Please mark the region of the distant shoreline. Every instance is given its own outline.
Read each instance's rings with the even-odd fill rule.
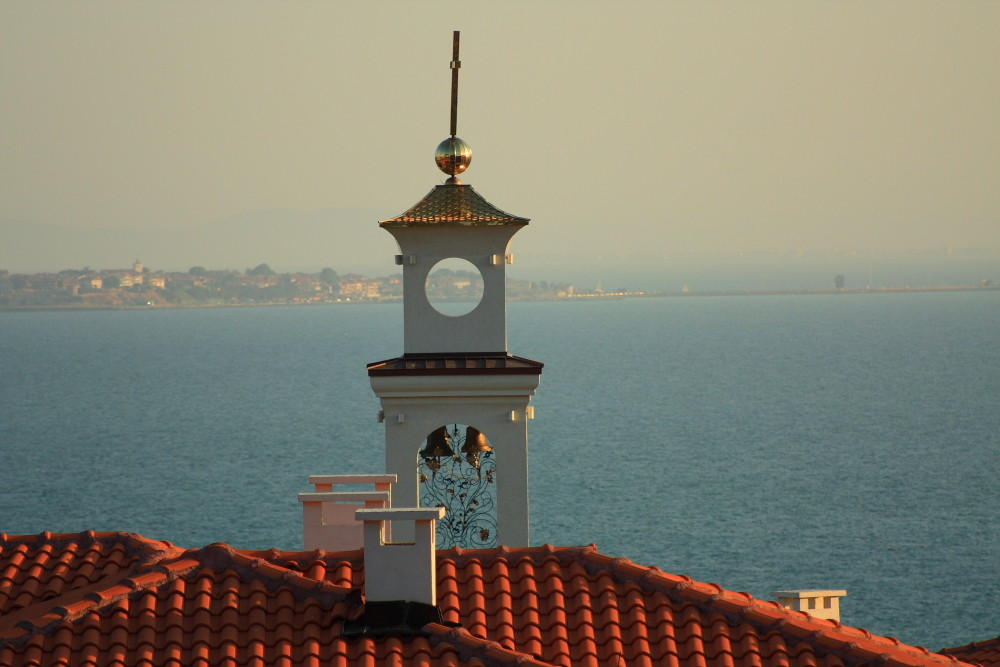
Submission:
[[[634,291],[585,293],[561,296],[543,297],[520,297],[508,298],[508,302],[601,300],[635,298],[672,298],[777,296],[800,295],[828,295],[945,292],[993,291],[1000,290],[1000,285],[980,286],[892,287],[825,289],[747,290],[671,291]],[[402,302],[402,298],[389,298],[378,300],[362,300],[315,303],[297,303],[279,302],[166,305],[91,305],[0,306],[0,311],[82,311],[105,310],[165,310],[188,309],[276,307],[284,306],[307,307],[348,306],[363,306]]]
[[[983,286],[887,287],[827,289],[794,289],[772,290],[715,290],[693,291],[652,291],[601,293],[587,293],[545,300],[561,300],[638,297],[693,297],[738,296],[797,295],[821,295],[890,293],[977,291],[987,291],[1000,289],[1000,286]],[[527,300],[542,300],[544,299],[523,299]]]

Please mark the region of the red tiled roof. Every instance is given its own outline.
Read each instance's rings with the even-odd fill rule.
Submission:
[[[122,532],[78,535],[0,536],[0,663],[14,667],[77,665],[427,665],[638,666],[825,667],[963,665],[958,660],[788,609],[738,593],[599,554],[595,547],[470,550],[451,549],[438,551],[438,602],[444,622],[425,625],[420,636],[344,637],[344,625],[363,614],[363,552],[241,552],[221,543],[192,551]]]
[[[957,647],[942,649],[941,654],[953,656],[966,662],[984,667],[1000,667],[1000,635],[998,637]]]

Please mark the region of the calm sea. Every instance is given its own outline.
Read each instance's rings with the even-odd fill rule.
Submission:
[[[531,429],[532,542],[571,545],[595,542],[603,552],[763,597],[786,588],[845,588],[844,622],[935,649],[996,636],[1000,623],[1000,292],[974,292],[635,299],[614,301],[512,303],[509,308],[511,352],[546,362]],[[401,353],[402,310],[396,305],[0,313],[0,531],[14,533],[124,530],[194,548],[221,540],[243,548],[301,548],[301,516],[296,497],[313,474],[382,471],[382,434],[364,364]]]

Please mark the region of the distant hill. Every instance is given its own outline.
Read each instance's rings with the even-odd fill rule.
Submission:
[[[328,265],[342,274],[352,272],[374,275],[394,273],[393,255],[398,251],[392,238],[378,227],[377,220],[393,216],[392,212],[364,209],[335,208],[308,212],[285,210],[254,211],[197,226],[176,228],[132,229],[108,228],[82,229],[32,221],[0,219],[0,268],[15,273],[36,273],[88,266],[94,269],[125,268],[137,258],[153,270],[185,271],[196,264],[211,268],[240,270],[266,262],[278,272],[304,271],[315,272]]]

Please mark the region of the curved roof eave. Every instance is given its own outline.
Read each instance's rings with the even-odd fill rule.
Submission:
[[[411,208],[397,217],[379,222],[382,227],[405,227],[429,224],[457,226],[526,225],[530,219],[513,215],[494,206],[477,193],[470,185],[456,184],[436,185],[427,195]]]

